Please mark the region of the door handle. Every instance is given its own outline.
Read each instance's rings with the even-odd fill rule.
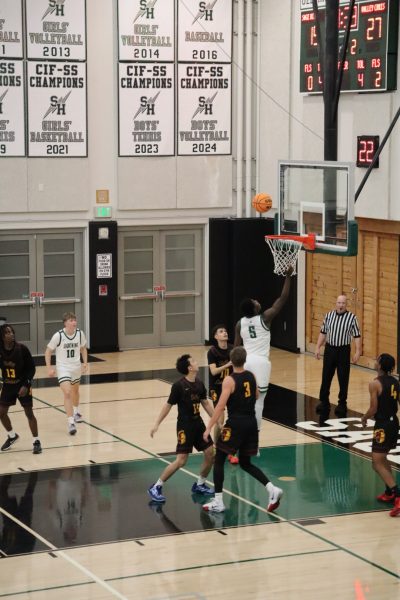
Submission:
[[[150,293],[148,294],[141,294],[121,295],[120,294],[119,299],[123,301],[136,300],[143,300],[147,299],[154,300],[152,299],[157,300],[157,294]]]
[[[43,308],[43,305],[57,304],[63,304],[80,303],[82,299],[78,298],[64,298],[56,299],[54,298],[50,299],[46,299],[43,297],[39,297],[39,306]]]
[[[16,301],[0,302],[0,307],[25,306],[35,307],[36,303],[36,299],[31,299],[33,300]]]

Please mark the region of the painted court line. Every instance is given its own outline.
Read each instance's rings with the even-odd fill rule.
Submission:
[[[27,526],[1,507],[0,508],[0,512],[25,530],[53,551],[57,552],[57,555],[61,557],[83,573],[84,575],[100,585],[115,597],[121,600],[129,600],[125,597],[107,583],[78,562],[66,554],[64,551],[60,550],[39,534]]]
[[[248,505],[266,514],[273,516],[278,521],[282,523],[286,523],[326,543],[331,546],[344,552],[400,580],[400,575],[389,570],[384,567],[365,558],[340,545],[313,532],[307,527],[300,524],[294,521],[290,521],[276,513],[270,513],[267,509],[260,506],[249,500],[223,488],[223,492]],[[90,423],[86,422],[89,426],[133,447],[166,464],[172,463],[156,453],[150,451],[103,429]],[[185,473],[196,479],[198,475],[185,468],[181,468],[180,471]],[[47,402],[37,398],[41,402],[47,405]],[[60,409],[48,404],[50,406],[61,412]],[[213,484],[208,479],[208,483]]]

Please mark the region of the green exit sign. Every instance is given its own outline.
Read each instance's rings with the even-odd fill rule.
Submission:
[[[110,206],[95,206],[94,209],[94,217],[97,218],[101,218],[110,219],[112,216],[112,207]]]

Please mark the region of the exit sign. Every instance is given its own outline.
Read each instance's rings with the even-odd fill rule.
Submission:
[[[95,206],[94,209],[94,217],[97,218],[101,218],[110,219],[112,216],[112,208],[113,207],[109,206],[99,205],[101,206]]]

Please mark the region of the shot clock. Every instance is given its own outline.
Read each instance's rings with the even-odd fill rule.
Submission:
[[[368,168],[372,162],[374,156],[379,147],[379,136],[375,135],[362,135],[357,137],[357,150],[356,163],[357,167],[363,167]],[[374,168],[379,168],[379,157],[374,166]]]
[[[350,34],[343,70],[342,91],[356,92],[387,91],[397,89],[397,61],[399,0],[391,0],[374,1],[368,0],[356,0],[351,16],[349,0],[340,0],[338,15],[339,45],[338,68],[347,26],[350,17]],[[300,93],[322,93],[323,85],[317,38],[317,24],[311,0],[301,0]],[[325,39],[326,12],[326,0],[318,0],[320,25],[322,38]]]

